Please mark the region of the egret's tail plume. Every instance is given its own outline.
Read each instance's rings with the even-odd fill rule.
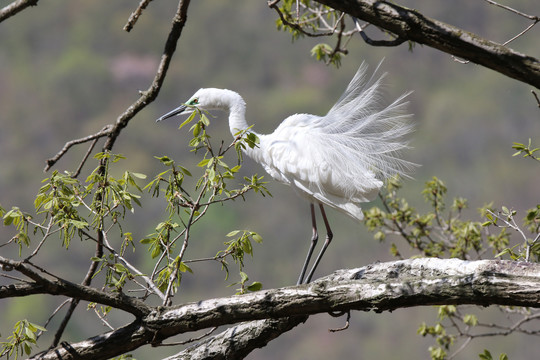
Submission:
[[[405,112],[406,101],[403,100],[411,93],[406,93],[388,105],[384,105],[380,90],[382,81],[386,74],[377,77],[378,66],[373,75],[367,80],[367,65],[363,63],[343,94],[325,117],[321,118],[323,122],[320,141],[324,141],[327,145],[322,148],[327,149],[334,149],[333,160],[339,163],[342,168],[355,172],[371,171],[377,179],[382,180],[397,175],[407,177],[417,165],[407,161],[401,157],[401,152],[409,147],[406,137],[413,129],[409,114]]]

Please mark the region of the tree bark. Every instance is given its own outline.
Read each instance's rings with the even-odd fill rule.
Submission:
[[[237,326],[189,348],[169,359],[240,358],[302,322],[310,315],[318,313],[353,310],[382,312],[407,307],[446,304],[502,305],[540,307],[540,264],[498,260],[467,261],[452,259],[423,258],[376,264],[349,270],[341,270],[306,285],[266,290],[239,296],[213,299],[168,307],[157,307],[149,314],[122,328],[79,343],[65,344],[59,347],[36,355],[35,359],[91,359],[103,359],[124,353],[145,344],[157,346],[171,336],[218,326],[234,324],[245,321],[264,320]]]
[[[400,38],[429,46],[460,58],[468,60],[540,89],[540,61],[534,57],[522,54],[500,44],[491,41],[472,33],[437,20],[431,19],[414,10],[409,9],[390,2],[375,0],[315,0],[318,2],[392,32]]]

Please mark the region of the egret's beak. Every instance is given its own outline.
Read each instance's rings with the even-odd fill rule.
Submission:
[[[156,122],[158,122],[174,116],[182,114],[187,107],[188,106],[183,104],[175,109],[163,115],[156,120]]]

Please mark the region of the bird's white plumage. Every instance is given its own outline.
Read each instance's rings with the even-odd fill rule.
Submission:
[[[406,94],[387,105],[383,104],[380,92],[381,81],[384,76],[367,78],[366,73],[367,66],[363,63],[342,96],[325,116],[298,114],[286,118],[270,135],[257,134],[260,139],[259,147],[245,150],[247,154],[262,165],[273,178],[292,187],[302,196],[313,202],[329,206],[359,220],[363,218],[361,203],[373,200],[386,179],[394,175],[405,175],[415,165],[400,158],[400,152],[408,147],[404,137],[413,130],[404,109]],[[233,134],[248,128],[245,118],[245,102],[238,94],[229,90],[208,88],[197,91],[188,102],[192,102],[201,109],[212,110],[216,109],[229,111],[229,125]]]

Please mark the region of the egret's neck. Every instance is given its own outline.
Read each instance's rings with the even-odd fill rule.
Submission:
[[[245,118],[246,106],[245,102],[239,94],[233,93],[232,98],[229,104],[229,124],[230,130],[233,136],[240,131],[247,129],[248,125]]]
[[[229,125],[231,133],[234,137],[239,132],[245,130],[249,127],[246,121],[245,116],[246,108],[246,104],[242,97],[234,91],[224,90],[226,93],[227,102],[226,106],[229,112]],[[259,147],[247,147],[243,149],[247,155],[257,160],[260,155],[260,151]]]

